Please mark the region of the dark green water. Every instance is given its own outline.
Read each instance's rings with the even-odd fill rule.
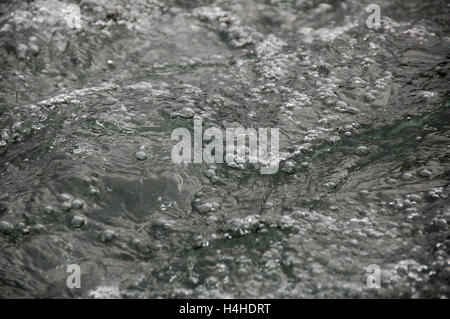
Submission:
[[[145,1],[129,0],[75,1],[41,0],[0,2],[0,297],[191,298],[257,297],[264,298],[421,298],[448,298],[450,294],[450,94],[450,7],[447,1],[359,1],[195,0]],[[173,116],[188,107],[203,120],[204,126],[224,129],[231,126],[280,128],[282,162],[276,175],[261,175],[259,169],[237,169],[224,164],[173,164],[171,133],[177,127],[192,129],[193,119]],[[382,28],[368,29],[366,7],[371,3],[380,4]],[[82,273],[80,290],[66,287],[68,264],[79,264]],[[70,3],[81,7],[81,28],[70,28],[63,17]],[[381,268],[381,289],[367,288],[367,266],[373,264]],[[146,160],[138,160],[135,155],[140,150],[147,154]],[[215,208],[204,211],[198,207],[210,203]]]

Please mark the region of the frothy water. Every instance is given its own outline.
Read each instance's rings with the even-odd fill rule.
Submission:
[[[180,298],[421,297],[450,297],[450,204],[450,96],[450,8],[445,1],[265,1],[261,0],[81,1],[3,1],[0,5],[0,134],[0,297]],[[171,132],[179,127],[194,131],[192,117],[201,117],[204,127],[280,128],[280,168],[275,175],[262,175],[258,166],[217,164],[175,164],[171,158]],[[368,29],[366,7],[373,2],[381,7],[381,29]],[[81,288],[70,289],[66,284],[68,264],[81,266]],[[381,268],[381,288],[367,287],[367,266],[376,264]],[[80,21],[67,22],[67,13],[74,4],[80,7]]]

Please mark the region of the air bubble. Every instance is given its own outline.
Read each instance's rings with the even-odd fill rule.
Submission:
[[[65,202],[61,204],[61,207],[63,211],[67,211],[71,210],[72,207],[71,202]]]
[[[403,174],[402,174],[401,178],[403,179],[401,180],[408,181],[412,180],[413,176],[413,175],[409,173],[405,173]]]
[[[6,235],[10,234],[13,230],[14,229],[13,225],[8,222],[4,221],[1,221],[0,224],[0,232]]]
[[[111,241],[117,237],[117,233],[115,231],[111,230],[106,230],[102,232],[100,236],[100,240],[104,243]]]
[[[286,161],[283,166],[283,168],[282,170],[289,174],[293,174],[295,172],[295,168],[296,166],[294,162],[292,161]]]
[[[65,193],[62,194],[61,193],[59,197],[60,201],[64,202],[68,202],[72,200],[73,197],[69,194]]]
[[[367,147],[363,146],[360,146],[355,149],[355,153],[358,155],[367,155],[369,153],[369,149]]]
[[[97,188],[93,186],[91,186],[89,190],[90,195],[93,196],[98,195],[99,193],[99,192],[98,188]]]
[[[422,177],[426,178],[431,176],[432,174],[433,173],[429,170],[427,169],[423,169],[419,171],[419,175]]]
[[[192,110],[193,109],[189,107],[185,107],[181,109],[178,114],[182,117],[185,118],[193,118],[195,114],[196,113]]]
[[[76,215],[72,218],[72,219],[71,223],[72,227],[76,228],[80,228],[85,225],[86,221],[85,220],[82,216]]]
[[[135,156],[137,159],[143,161],[141,160],[146,160],[147,158],[147,154],[143,151],[140,151],[136,152]]]
[[[83,208],[84,204],[84,202],[83,201],[79,199],[76,199],[72,201],[72,207],[76,209],[80,209]]]

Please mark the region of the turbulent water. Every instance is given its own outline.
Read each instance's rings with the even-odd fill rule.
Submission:
[[[366,298],[449,298],[450,288],[450,6],[447,1],[421,1],[183,0],[11,1],[0,2],[0,297],[161,298]],[[175,164],[171,159],[171,132],[177,127],[193,128],[193,114],[202,119],[205,127],[279,128],[281,161],[278,173],[263,176],[257,167],[201,164]],[[381,8],[381,28],[368,29],[366,6],[376,2]],[[81,288],[67,288],[68,264],[81,266]],[[381,268],[381,288],[367,286],[368,266],[374,264]],[[81,8],[81,26],[72,26],[65,17],[74,3]]]

